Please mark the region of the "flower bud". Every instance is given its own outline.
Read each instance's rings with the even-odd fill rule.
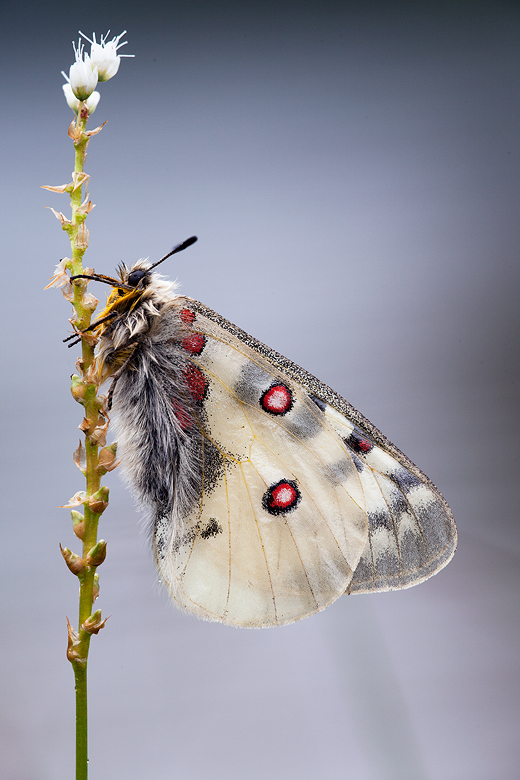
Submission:
[[[86,559],[86,563],[90,566],[97,566],[101,565],[104,561],[106,557],[106,552],[107,544],[105,540],[99,540],[95,546],[87,553]]]
[[[94,500],[89,502],[89,508],[91,509],[92,513],[100,515],[104,512],[109,503],[101,500]]]
[[[85,394],[86,387],[83,381],[77,374],[71,375],[71,392],[75,400],[79,403],[84,404]]]
[[[93,37],[91,41],[87,36],[80,32],[83,37],[91,43],[91,48],[90,59],[92,66],[97,68],[99,82],[104,82],[115,76],[119,68],[121,56],[134,56],[132,55],[118,55],[116,51],[127,43],[125,42],[119,43],[120,39],[127,32],[125,31],[107,42],[106,36],[101,36],[101,42],[97,43],[95,33],[93,33]]]
[[[101,610],[96,610],[90,617],[85,620],[81,627],[88,633],[93,634],[97,634],[104,626],[108,618],[102,621],[101,618]]]
[[[94,91],[98,81],[98,74],[97,67],[93,65],[88,54],[83,53],[84,46],[79,40],[77,48],[74,43],[73,46],[76,60],[70,68],[68,77],[62,72],[65,78],[69,83],[73,95],[80,101],[86,101]]]
[[[73,525],[73,530],[75,534],[79,539],[83,540],[84,536],[85,526],[85,520],[84,516],[79,512],[75,510],[71,510],[71,514]]]
[[[96,470],[102,476],[109,471],[113,470],[118,465],[116,462],[117,442],[105,447],[100,450],[98,459],[99,463]]]
[[[74,553],[68,548],[63,548],[60,543],[60,549],[67,566],[71,572],[77,576],[83,572],[85,568],[85,563],[83,559],[78,555]]]
[[[90,497],[88,504],[91,511],[95,514],[101,514],[107,508],[108,504],[109,489],[105,486],[100,488],[97,492]]]
[[[70,83],[67,83],[62,86],[67,104],[78,115],[81,101],[77,99],[72,90]],[[87,107],[88,112],[90,115],[94,113],[101,97],[99,91],[93,91],[85,102]]]

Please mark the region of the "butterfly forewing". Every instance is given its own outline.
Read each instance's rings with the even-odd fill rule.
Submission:
[[[241,626],[266,626],[291,622],[324,608],[343,593],[403,588],[422,581],[443,566],[453,554],[456,537],[450,511],[430,481],[352,407],[310,375],[193,300],[179,297],[162,316],[183,320],[182,345],[188,357],[194,393],[200,392],[197,424],[202,433],[211,479],[202,478],[199,498],[184,522],[181,536],[171,526],[167,548],[157,555],[160,572],[179,605],[206,618]]]
[[[176,601],[204,616],[238,625],[271,625],[289,622],[322,609],[346,590],[366,543],[368,530],[363,491],[354,462],[343,442],[306,391],[243,342],[198,312],[192,323],[192,340],[187,336],[183,342],[191,349],[191,364],[206,378],[206,390],[198,423],[221,460],[218,479],[201,492],[200,501],[187,520],[191,533],[179,547],[178,540],[172,537],[169,554],[158,563]]]

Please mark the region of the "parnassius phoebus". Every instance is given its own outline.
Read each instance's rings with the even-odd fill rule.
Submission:
[[[120,281],[98,275],[90,277],[114,286],[94,332],[99,337],[98,362],[101,378],[115,377],[112,398],[124,475],[150,520],[155,557],[160,576],[177,605],[203,618],[246,628],[286,624],[321,610],[343,594],[391,590],[419,584],[447,564],[456,549],[456,529],[450,509],[432,482],[350,404],[320,381],[195,300],[175,293],[175,285],[163,279],[141,260],[130,268],[120,267]],[[176,248],[177,252],[194,242],[195,237]]]

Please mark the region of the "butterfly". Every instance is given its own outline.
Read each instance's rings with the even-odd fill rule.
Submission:
[[[197,301],[175,292],[175,286],[153,270],[159,263],[198,240],[193,236],[152,266],[146,261],[119,267],[119,280],[98,274],[81,276],[112,285],[106,308],[90,328],[98,339],[97,360],[100,382],[113,378],[109,397],[114,410],[124,476],[138,502],[148,515],[158,573],[176,604],[201,618],[241,627],[265,627],[290,623],[322,610],[343,594],[365,593],[406,588],[426,580],[447,564],[456,549],[457,533],[451,510],[433,483],[369,421],[338,394],[304,370]]]

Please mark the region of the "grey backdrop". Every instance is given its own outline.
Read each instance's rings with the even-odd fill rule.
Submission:
[[[182,289],[315,374],[357,406],[436,482],[452,507],[460,530],[459,549],[449,567],[427,583],[404,592],[341,599],[323,613],[290,627],[260,631],[236,630],[186,617],[172,608],[156,582],[151,556],[130,500],[115,472],[107,477],[112,500],[100,533],[109,541],[109,555],[101,570],[100,608],[112,619],[91,645],[91,780],[221,780],[352,778],[363,780],[514,780],[519,776],[518,695],[519,598],[518,445],[519,50],[520,12],[516,2],[353,3],[313,2],[95,2],[87,4],[21,3],[4,14],[2,37],[2,482],[2,776],[11,780],[60,780],[73,777],[73,676],[66,658],[65,614],[76,619],[77,586],[60,558],[58,542],[78,549],[66,510],[55,509],[82,486],[71,457],[79,436],[80,411],[67,390],[77,351],[62,346],[70,309],[57,291],[42,292],[57,260],[69,252],[66,237],[46,206],[67,210],[67,199],[38,188],[69,181],[73,149],[65,131],[72,115],[62,98],[60,69],[68,70],[77,31],[117,34],[126,27],[129,54],[115,79],[104,85],[93,125],[109,120],[105,130],[91,142],[87,164],[95,210],[87,220],[92,236],[87,262],[109,274],[119,261],[146,256],[156,259],[193,232],[201,237],[194,249],[168,262],[164,272],[182,279]]]

